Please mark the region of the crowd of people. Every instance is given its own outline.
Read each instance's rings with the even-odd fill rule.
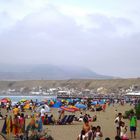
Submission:
[[[10,102],[8,102],[5,104],[1,104],[1,108],[5,108],[8,115],[4,116],[0,111],[0,119],[4,119],[5,121],[2,129],[2,133],[10,136],[11,133],[14,137],[18,137],[21,140],[25,139],[24,138],[24,137],[28,138],[31,135],[32,139],[36,140],[38,135],[39,135],[40,139],[42,138],[43,140],[44,136],[43,134],[44,132],[43,125],[47,125],[51,124],[55,125],[60,123],[63,118],[66,117],[65,112],[66,111],[61,108],[58,109],[58,118],[54,118],[53,114],[49,113],[46,113],[45,107],[43,105],[41,108],[38,113],[36,111],[37,103],[31,100],[28,104],[28,108],[30,111],[30,115],[25,115],[25,103],[21,102],[22,103],[17,103],[13,108]],[[85,110],[81,111],[79,109],[79,116],[74,115],[74,119],[73,120],[84,123],[81,131],[77,138],[77,140],[99,140],[103,139],[103,134],[102,129],[100,125],[94,126],[90,125],[90,122],[93,122],[97,120],[96,111],[101,111],[105,112],[107,106],[110,106],[110,104],[114,105],[114,100],[113,100],[109,102],[107,101],[101,105],[100,101],[96,103],[98,104],[92,105],[88,100],[83,102],[82,103],[87,106],[86,110],[91,111],[95,111],[94,115],[87,114]],[[127,135],[128,127],[125,123],[122,113],[118,113],[114,121],[114,122],[116,129],[116,135],[113,140],[127,140],[129,139]],[[130,121],[130,129],[131,139],[136,138],[137,119],[134,113],[135,112],[132,112],[129,117]],[[117,103],[121,105],[125,105],[123,100],[117,100],[116,104]],[[27,125],[26,123],[26,119],[30,119],[29,123]],[[106,136],[105,140],[110,140],[110,138]],[[67,101],[62,104],[67,105]],[[12,112],[12,114],[10,113],[8,112]],[[131,101],[130,104],[131,106]]]
[[[4,118],[4,123],[1,132],[6,135],[7,135],[8,139],[12,139],[12,137],[19,140],[48,140],[48,139],[45,138],[49,136],[47,134],[44,130],[46,129],[43,129],[43,125],[47,124],[52,123],[51,121],[52,115],[48,116],[47,115],[44,111],[43,113],[44,108],[43,106],[39,113],[35,113],[30,116],[30,118],[28,116],[24,116],[24,112],[21,112],[21,111],[18,106],[15,106],[12,111],[12,114],[4,116],[0,113],[2,118],[3,120]],[[30,119],[30,120],[26,127],[26,119]],[[51,140],[53,140],[54,139],[50,136],[49,140]],[[45,118],[44,116],[45,114]]]
[[[99,126],[94,126],[90,125],[89,118],[89,117],[86,113],[83,118],[83,124],[84,122],[81,132],[78,137],[77,140],[102,140],[103,134],[102,129],[101,131],[101,126],[97,125]],[[126,126],[125,121],[124,121],[122,113],[118,113],[115,119],[114,124],[115,122],[116,132],[116,137],[115,135],[114,140],[129,140],[128,135],[127,137],[128,126]],[[137,119],[134,113],[135,112],[131,112],[130,116],[129,117],[130,130],[131,138],[129,139],[136,139],[137,122]],[[112,140],[108,137],[106,137],[105,140]]]

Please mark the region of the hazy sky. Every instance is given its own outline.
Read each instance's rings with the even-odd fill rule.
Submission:
[[[0,0],[0,63],[6,63],[11,64],[15,63],[24,64],[44,64],[67,65],[76,65],[85,67],[101,74],[125,77],[140,77],[140,0],[67,0]]]

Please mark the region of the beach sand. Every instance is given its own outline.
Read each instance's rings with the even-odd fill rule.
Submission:
[[[111,107],[107,107],[105,112],[92,112],[86,111],[86,113],[90,114],[92,116],[96,114],[97,116],[97,120],[98,121],[89,123],[94,126],[100,125],[102,129],[103,135],[103,140],[107,137],[109,137],[112,139],[110,140],[114,140],[115,135],[116,133],[115,126],[114,122],[116,113],[120,112],[123,113],[127,110],[128,110],[134,107],[131,106],[129,105],[120,106],[116,105],[115,107],[109,106]],[[54,138],[56,140],[76,140],[82,128],[83,124],[83,122],[73,122],[73,124],[69,125],[47,125],[43,127],[49,129],[51,134]],[[140,140],[140,132],[139,134],[140,128],[140,121],[138,121],[137,134],[137,139],[134,140]],[[125,119],[125,122],[128,127],[127,135],[130,137],[129,124],[129,120]],[[52,109],[52,115],[53,113],[56,119],[57,117],[57,109]],[[0,120],[0,129],[2,128],[3,124],[3,120]],[[74,114],[77,116],[79,115],[79,112],[78,112]],[[27,124],[29,121],[29,119],[27,119]],[[5,111],[2,111],[2,113],[5,113]],[[117,112],[115,111],[117,108]],[[67,114],[67,112],[64,113]]]

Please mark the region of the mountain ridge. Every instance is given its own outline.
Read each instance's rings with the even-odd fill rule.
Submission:
[[[44,64],[40,64],[38,65],[0,65],[0,80],[37,80],[41,79],[46,80],[60,80],[77,79],[112,79],[115,77],[109,76],[108,76],[96,73],[87,68],[75,66],[60,66]]]

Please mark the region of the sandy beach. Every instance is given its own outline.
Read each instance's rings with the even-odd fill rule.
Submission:
[[[128,110],[134,107],[133,106],[127,105],[122,106],[118,105],[115,105],[115,107],[111,106],[107,107],[106,111],[104,112],[92,112],[86,111],[86,113],[90,114],[92,116],[96,114],[97,116],[97,120],[98,121],[89,123],[94,126],[100,125],[102,129],[103,135],[103,140],[107,137],[109,137],[112,139],[110,140],[114,140],[115,134],[115,127],[114,122],[116,113],[120,112],[123,113],[127,110]],[[56,140],[76,140],[81,130],[83,123],[84,122],[75,122],[74,120],[73,124],[69,125],[47,125],[43,127],[49,129],[51,134],[54,138]],[[134,140],[139,140],[140,138],[140,133],[138,133],[140,129],[140,121],[138,121],[137,134],[137,139]],[[127,135],[130,137],[129,124],[129,120],[125,119],[125,122],[128,127]],[[52,109],[52,113],[57,119],[57,109]],[[2,128],[3,124],[3,120],[0,120],[0,129]],[[0,111],[4,114],[6,114],[6,111],[4,110]],[[26,119],[26,120],[27,125],[30,119]],[[76,112],[75,115],[78,116],[79,114],[79,112]],[[24,113],[27,114],[29,114],[29,112]],[[68,114],[66,111],[65,114]],[[115,111],[117,108],[117,112]]]

